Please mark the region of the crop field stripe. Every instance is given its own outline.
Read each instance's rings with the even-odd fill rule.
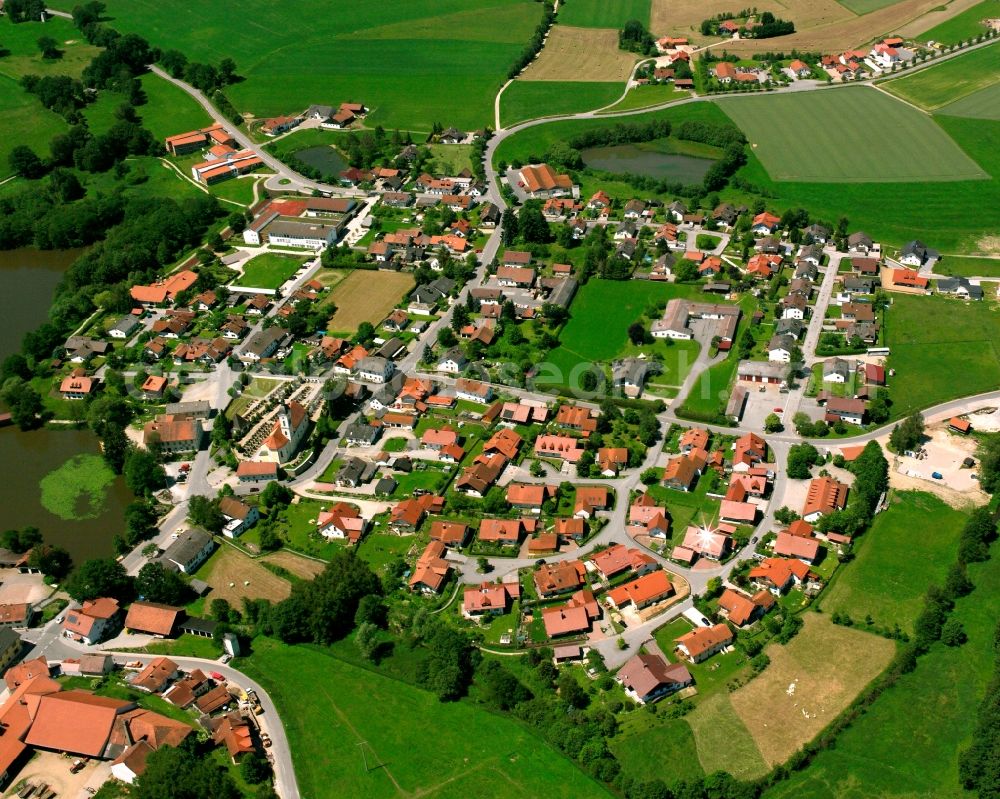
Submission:
[[[867,87],[850,87],[794,94],[719,99],[715,101],[747,135],[754,152],[775,181],[852,183],[954,181],[987,178],[986,174],[931,118],[883,93]],[[902,130],[908,131],[905,137],[893,135]]]
[[[993,43],[909,75],[888,80],[881,84],[884,89],[901,98],[928,110],[936,110],[960,100],[1000,81],[1000,44]]]
[[[651,0],[572,0],[559,8],[558,17],[560,23],[571,26],[603,28],[621,28],[629,20],[638,20],[648,27],[650,22],[651,10]]]

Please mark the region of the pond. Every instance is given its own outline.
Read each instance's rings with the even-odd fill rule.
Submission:
[[[653,143],[638,143],[589,148],[581,152],[582,159],[587,167],[612,173],[641,175],[656,179],[689,184],[701,183],[709,168],[715,163],[713,159],[663,152]]]
[[[347,169],[349,165],[340,153],[332,146],[321,145],[295,151],[293,155],[305,164],[319,170],[326,178],[337,178],[341,172]]]
[[[124,507],[132,500],[122,478],[109,475],[103,467],[96,437],[88,430],[43,429],[24,433],[12,427],[0,429],[0,506],[4,509],[2,530],[34,525],[39,528],[47,542],[67,548],[77,563],[87,558],[112,555],[112,537],[124,529]],[[65,270],[83,251],[42,251],[24,249],[0,252],[0,315],[5,335],[0,338],[0,359],[18,351],[23,335],[45,321],[55,290]]]

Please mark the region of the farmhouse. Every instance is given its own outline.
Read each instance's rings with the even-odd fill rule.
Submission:
[[[803,508],[802,517],[806,522],[814,522],[822,515],[843,509],[846,505],[848,486],[828,477],[821,477],[812,479],[809,485],[805,504]]]
[[[575,195],[578,190],[574,185],[569,175],[565,174],[557,174],[548,164],[536,164],[522,167],[519,173],[520,184],[531,198],[540,198],[559,197],[569,194]]]

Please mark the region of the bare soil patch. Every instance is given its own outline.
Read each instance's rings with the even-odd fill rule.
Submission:
[[[579,28],[556,25],[551,30],[541,53],[525,70],[519,79],[531,81],[561,81],[584,82],[598,81],[613,82],[625,81],[630,75],[636,59],[635,55],[618,49],[618,31],[611,29]]]
[[[825,616],[807,612],[804,627],[787,646],[773,645],[765,649],[771,660],[766,670],[754,680],[730,695],[734,709],[752,735],[766,762],[772,766],[784,762],[840,713],[849,703],[891,660],[896,646],[893,642],[869,633],[835,625]]]

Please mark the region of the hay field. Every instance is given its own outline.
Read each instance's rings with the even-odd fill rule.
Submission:
[[[787,646],[773,645],[765,649],[772,662],[761,675],[730,695],[733,708],[752,735],[766,762],[772,766],[784,762],[823,728],[876,676],[887,666],[895,651],[894,642],[874,635],[835,625],[824,615],[809,613],[804,616],[805,626]]]
[[[738,6],[727,0],[653,0],[651,12],[651,31],[656,36],[688,34],[696,43],[718,41],[719,37],[702,37],[700,33],[700,22],[721,13],[735,11]],[[765,7],[779,17],[790,19],[795,23],[797,31],[810,29],[829,24],[855,19],[856,15],[835,0],[776,0]],[[788,37],[783,37],[779,40],[770,40],[772,44],[778,41],[785,42]],[[728,42],[725,48],[733,50]],[[739,42],[731,42],[735,47]]]
[[[975,0],[955,0],[943,10],[941,0],[905,0],[858,15],[834,0],[777,0],[768,6],[777,16],[794,21],[797,33],[774,39],[731,41],[724,45],[729,52],[744,55],[776,50],[787,52],[791,50],[830,52],[862,45],[892,33],[912,35],[960,14],[974,4]],[[653,0],[651,15],[651,29],[655,36],[688,34],[695,43],[720,40],[701,38],[699,31],[700,21],[723,11],[733,11],[734,4],[720,0]],[[863,7],[870,8],[876,4],[868,2]]]
[[[328,330],[343,333],[356,331],[361,322],[367,321],[373,324],[379,323],[414,285],[412,274],[363,270],[356,270],[335,286],[331,293],[331,299],[338,311],[329,319]]]
[[[303,579],[313,579],[325,569],[325,563],[304,557],[291,551],[280,550],[264,557],[262,561],[276,565]]]
[[[243,598],[263,598],[278,602],[286,597],[292,592],[290,583],[276,575],[254,560],[229,546],[223,545],[195,575],[209,584],[212,588],[206,598],[206,602],[219,598],[227,599],[233,607],[241,607]]]
[[[637,59],[635,55],[618,49],[618,33],[615,29],[579,28],[556,25],[551,30],[545,45],[539,55],[523,72],[519,79],[530,81],[572,81],[579,82],[602,81],[624,81],[628,78]]]

